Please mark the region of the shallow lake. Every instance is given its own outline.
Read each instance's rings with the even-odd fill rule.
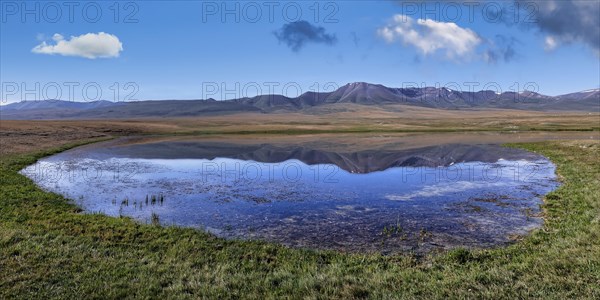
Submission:
[[[265,240],[290,246],[348,251],[417,252],[456,247],[487,247],[507,243],[541,225],[540,211],[541,197],[558,186],[554,166],[547,158],[523,150],[503,147],[498,143],[566,138],[563,134],[470,134],[450,134],[342,135],[222,137],[132,137],[84,146],[42,159],[21,171],[43,188],[71,199],[87,212],[99,212],[113,216],[128,216],[143,222],[199,228],[224,238]],[[583,134],[580,138],[596,138]]]

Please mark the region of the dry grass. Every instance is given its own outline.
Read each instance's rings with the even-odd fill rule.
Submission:
[[[509,110],[470,110],[462,111],[440,110],[408,106],[396,106],[388,110],[382,110],[379,106],[369,110],[360,105],[349,105],[348,111],[333,113],[305,114],[295,113],[285,113],[263,114],[252,113],[194,118],[155,119],[111,120],[13,121],[0,120],[0,141],[2,145],[0,153],[4,155],[26,151],[42,146],[53,147],[72,141],[111,136],[155,134],[246,134],[269,133],[290,134],[329,132],[335,133],[352,132],[364,133],[377,132],[411,132],[510,131],[545,130],[550,131],[573,130],[600,130],[600,114],[534,112]]]

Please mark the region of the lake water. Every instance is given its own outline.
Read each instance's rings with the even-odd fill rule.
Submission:
[[[254,239],[275,242],[290,246],[348,251],[419,252],[456,247],[487,247],[507,243],[541,225],[540,211],[541,197],[558,186],[554,165],[542,156],[522,150],[502,147],[496,144],[516,137],[485,134],[449,135],[419,135],[344,136],[334,135],[287,137],[147,137],[127,138],[80,147],[43,159],[21,171],[43,188],[71,199],[87,212],[99,212],[113,216],[128,216],[142,222],[199,228],[228,239]],[[535,136],[517,140],[535,140],[541,137]]]

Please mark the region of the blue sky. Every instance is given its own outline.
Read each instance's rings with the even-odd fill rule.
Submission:
[[[492,85],[500,87],[503,91],[533,89],[549,96],[599,87],[600,79],[599,36],[597,0],[581,4],[549,6],[543,2],[534,2],[532,7],[522,7],[516,21],[511,10],[503,12],[501,21],[492,22],[496,6],[506,8],[510,2],[502,2],[483,11],[484,2],[472,11],[465,5],[451,6],[445,2],[414,6],[414,2],[387,1],[295,2],[286,6],[283,2],[269,10],[268,2],[229,2],[225,5],[234,11],[226,16],[221,2],[180,1],[125,2],[94,2],[83,10],[85,2],[71,10],[61,2],[59,7],[47,6],[47,2],[28,2],[26,7],[3,0],[1,16],[0,71],[3,103],[55,95],[56,86],[60,87],[62,100],[95,100],[94,89],[87,91],[87,99],[82,98],[84,86],[92,84],[102,91],[101,99],[114,100],[233,98],[271,92],[294,97],[300,92],[323,90],[350,82],[363,81],[397,87],[413,85],[439,86],[457,86],[466,91],[470,85],[479,84],[475,90]],[[69,85],[73,86],[74,97],[68,99]],[[564,13],[564,23],[553,23]],[[98,8],[103,15],[93,22]],[[61,41],[66,43],[62,48],[52,46]],[[24,15],[24,8],[33,11]],[[124,98],[134,92],[132,99]],[[255,15],[259,6],[261,15]]]

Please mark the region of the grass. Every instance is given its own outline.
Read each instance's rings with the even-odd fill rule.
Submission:
[[[190,132],[184,132],[177,134],[164,134],[169,136],[178,135],[188,136],[193,135],[199,136],[204,135],[218,135],[222,134],[235,135],[254,135],[258,134],[273,135],[291,135],[314,134],[361,133],[449,133],[472,132],[562,132],[595,132],[600,131],[600,127],[554,128],[544,127],[540,128],[532,127],[522,127],[517,130],[515,129],[497,127],[481,128],[440,128],[422,128],[416,129],[412,128],[406,129],[384,129],[377,127],[361,126],[363,127],[355,127],[344,129],[329,129],[325,130],[313,129],[282,129],[260,130],[255,129],[247,130],[233,130],[225,131],[217,130],[213,131],[209,130],[197,130]]]
[[[42,191],[17,171],[42,157],[75,146],[71,145],[47,151],[3,156],[0,161],[0,298],[157,298],[411,298],[577,298],[600,299],[600,145],[593,142],[544,142],[540,143],[512,145],[544,154],[557,164],[557,170],[565,184],[545,197],[544,212],[546,222],[543,228],[508,247],[484,250],[456,249],[445,253],[419,258],[409,255],[347,254],[335,252],[291,249],[276,245],[249,241],[226,241],[196,230],[139,224],[127,218],[113,218],[97,214],[82,214],[81,210],[60,196]]]

